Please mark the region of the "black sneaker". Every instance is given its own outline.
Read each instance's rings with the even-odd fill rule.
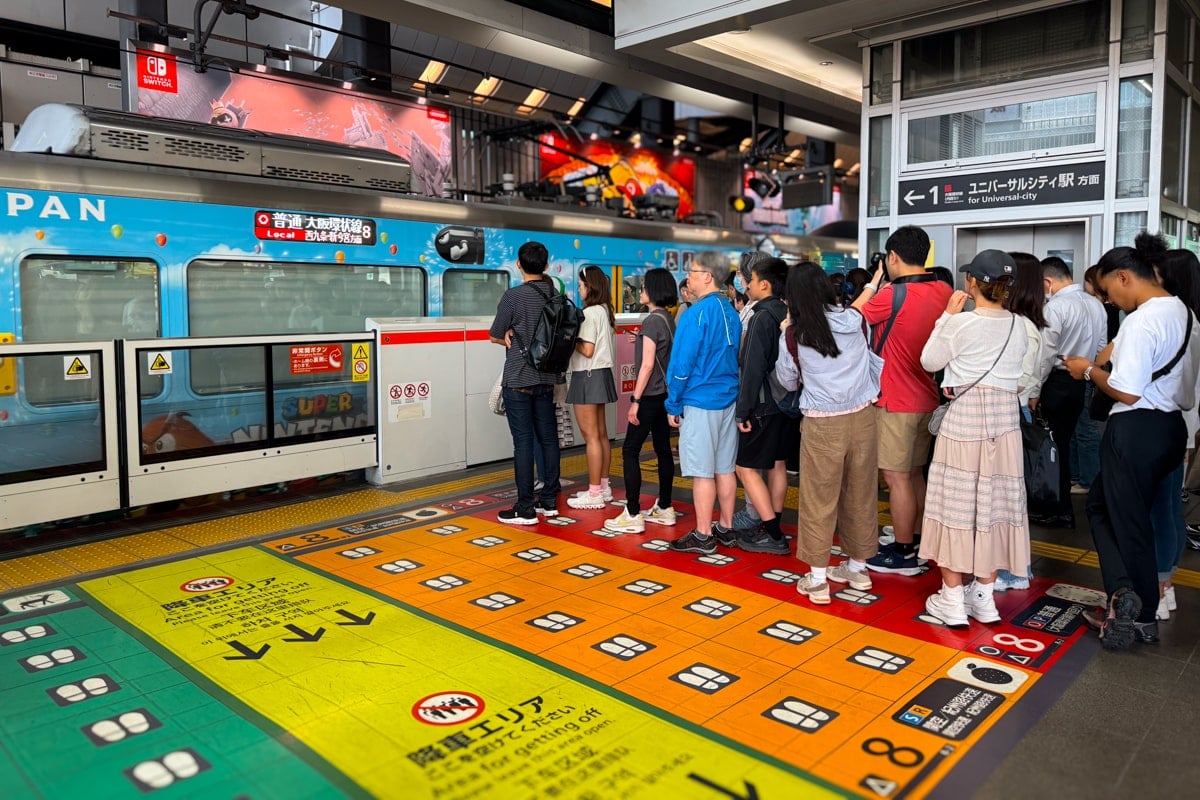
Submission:
[[[730,528],[726,528],[717,522],[714,522],[711,527],[713,535],[721,546],[731,547],[736,546],[738,542],[738,533],[736,529]]]
[[[548,503],[540,499],[534,501],[535,513],[549,518],[557,517],[559,513],[555,502]]]
[[[1127,650],[1131,648],[1138,636],[1136,625],[1136,621],[1142,607],[1140,599],[1132,589],[1122,588],[1115,592],[1110,600],[1107,619],[1105,619],[1100,634],[1102,646],[1109,650]]]
[[[715,554],[717,550],[717,543],[714,537],[710,536],[706,537],[702,536],[694,529],[686,535],[669,543],[669,547],[672,551],[696,553],[707,555]]]
[[[738,532],[737,544],[739,548],[748,552],[763,553],[782,555],[790,555],[790,548],[785,538],[775,539],[767,532],[764,526],[760,525],[754,529]]]
[[[906,556],[901,554],[894,543],[879,548],[877,555],[867,560],[866,565],[872,571],[889,573],[910,576],[920,575],[923,571],[914,548],[911,554]]]
[[[538,521],[538,517],[537,512],[533,510],[527,511],[522,511],[515,507],[499,512],[497,519],[503,523],[517,525],[536,525]]]

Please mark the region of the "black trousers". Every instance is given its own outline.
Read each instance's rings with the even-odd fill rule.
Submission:
[[[1110,595],[1120,588],[1132,588],[1143,602],[1139,622],[1154,622],[1158,600],[1158,585],[1154,530],[1151,523],[1151,513],[1159,483],[1181,463],[1185,451],[1186,428],[1181,412],[1136,410],[1110,415],[1100,446],[1100,470],[1088,494],[1086,507],[1106,593]]]
[[[1042,413],[1052,432],[1059,454],[1067,454],[1080,414],[1084,408],[1085,382],[1073,380],[1065,370],[1053,369],[1042,387],[1039,404]],[[1057,507],[1046,507],[1042,510],[1049,515],[1074,516],[1070,490],[1070,470],[1063,466],[1059,471],[1059,502]]]
[[[648,436],[652,436],[657,460],[659,487],[659,508],[671,507],[674,475],[674,463],[671,450],[670,435],[671,430],[665,408],[666,394],[641,396],[638,411],[639,425],[628,425],[622,450],[624,483],[626,491],[626,507],[630,516],[641,512],[640,497],[642,481],[640,462],[640,451]]]

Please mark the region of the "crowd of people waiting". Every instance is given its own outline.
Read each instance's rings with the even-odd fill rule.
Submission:
[[[1200,263],[1190,251],[1168,250],[1162,238],[1147,234],[1105,253],[1080,285],[1063,259],[985,249],[960,269],[963,287],[956,291],[952,272],[926,268],[931,243],[922,228],[907,226],[894,230],[872,268],[830,277],[812,261],[793,265],[761,252],[745,253],[733,275],[727,257],[714,251],[698,253],[679,286],[666,268],[646,272],[639,300],[650,311],[633,340],[635,380],[623,450],[625,500],[619,514],[604,523],[614,533],[643,533],[647,523],[674,527],[672,428],[678,428],[679,469],[692,483],[694,526],[669,543],[673,551],[709,555],[722,546],[789,557],[793,551],[780,526],[789,480],[787,464],[799,452],[796,557],[808,567],[795,587],[812,604],[832,603],[831,582],[869,591],[873,572],[915,576],[936,564],[942,587],[925,601],[928,614],[949,627],[1000,621],[993,593],[1028,589],[1032,577],[1029,527],[1076,529],[1071,495],[1084,493],[1108,604],[1084,615],[1110,650],[1158,641],[1157,622],[1175,608],[1171,580],[1187,541],[1182,504],[1185,459],[1200,427],[1195,404],[1200,360]],[[554,393],[565,377],[533,369],[513,341],[529,341],[546,298],[548,253],[538,242],[522,246],[517,262],[524,281],[501,297],[491,339],[508,347],[502,389],[514,445],[517,502],[498,517],[510,524],[532,524],[558,513],[559,478]],[[613,499],[605,408],[616,399],[613,371],[614,324],[607,274],[589,266],[578,276],[584,319],[571,364],[568,396],[587,447],[588,487],[565,501],[575,509],[605,509]],[[1022,425],[1037,416],[1049,428],[1062,456],[1057,501],[1030,511],[1024,477]],[[642,508],[640,450],[652,437],[658,471],[658,497],[649,510]],[[879,478],[887,485],[892,525],[878,530]],[[835,535],[844,559],[832,565]],[[739,481],[747,504],[734,509]]]

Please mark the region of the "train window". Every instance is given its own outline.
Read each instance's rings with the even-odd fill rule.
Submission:
[[[443,316],[491,316],[495,313],[499,299],[510,286],[510,277],[507,272],[476,270],[450,269],[445,271],[442,281],[443,289]]]
[[[247,261],[199,260],[190,262],[187,273],[189,332],[190,336],[227,336],[364,330],[366,317],[423,316],[426,312],[426,273],[419,268]],[[191,385],[198,394],[225,392],[233,385],[249,390],[262,386],[263,376],[260,360],[242,352],[195,350],[191,362]],[[278,363],[276,369],[287,369],[286,360]]]
[[[160,335],[159,268],[154,261],[37,255],[23,259],[20,266],[21,337],[26,342],[108,340],[126,338],[152,338]],[[24,369],[25,397],[34,405],[86,402],[94,399],[89,394],[94,388],[91,381],[64,381],[61,368],[54,366],[53,359],[28,361]],[[142,397],[156,396],[162,389],[162,377],[143,381]]]

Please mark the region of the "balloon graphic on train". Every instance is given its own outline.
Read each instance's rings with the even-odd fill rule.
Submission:
[[[450,226],[440,230],[435,236],[435,246],[438,253],[444,260],[457,264],[483,264],[485,255],[484,240],[484,234],[482,228],[467,228],[456,226]]]

